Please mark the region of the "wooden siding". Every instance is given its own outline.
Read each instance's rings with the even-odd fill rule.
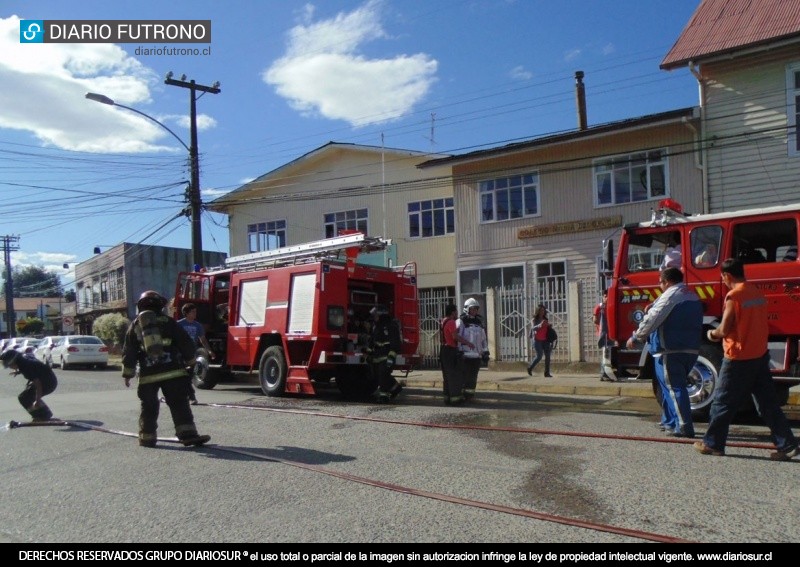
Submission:
[[[782,204],[798,200],[798,180],[800,176],[800,156],[789,156],[787,144],[787,115],[786,74],[787,64],[800,62],[800,50],[793,48],[702,66],[706,104],[705,129],[707,139],[713,140],[707,151],[709,212],[715,212]]]
[[[409,202],[449,197],[453,195],[449,166],[420,170],[415,166],[430,157],[387,149],[382,159],[380,150],[363,151],[358,148],[334,146],[279,170],[275,178],[268,176],[252,185],[252,191],[239,191],[237,197],[242,203],[229,206],[229,224],[231,255],[248,254],[247,228],[249,224],[277,220],[287,220],[287,244],[292,245],[324,238],[324,214],[364,208],[368,210],[368,230],[370,235],[390,237],[397,246],[397,264],[416,262],[419,288],[455,286],[455,239],[453,235],[419,239],[409,239],[407,206]]]
[[[598,139],[583,141],[490,159],[454,167],[456,215],[459,227],[456,245],[459,269],[486,265],[491,262],[528,261],[555,256],[583,264],[591,264],[591,274],[575,275],[579,277],[594,276],[595,256],[599,255],[600,241],[612,231],[604,230],[521,239],[517,236],[520,229],[563,222],[605,218],[621,214],[623,223],[647,220],[656,201],[651,201],[612,206],[594,207],[593,158],[637,152],[645,148],[665,148],[676,155],[669,158],[668,173],[670,196],[683,204],[686,211],[702,211],[702,180],[700,168],[696,167],[693,149],[693,132],[685,124],[672,124],[616,134]],[[537,170],[540,177],[540,216],[481,224],[479,211],[478,180]],[[481,176],[482,171],[491,172]]]

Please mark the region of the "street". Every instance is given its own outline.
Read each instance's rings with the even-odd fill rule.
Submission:
[[[698,455],[685,440],[667,439],[657,429],[653,400],[482,391],[472,406],[445,407],[437,390],[407,387],[394,406],[342,401],[334,386],[316,398],[266,398],[255,383],[224,384],[197,393],[201,405],[192,408],[199,431],[213,436],[209,445],[197,450],[166,441],[153,450],[136,445],[138,406],[135,388],[125,389],[118,369],[56,371],[60,387],[45,399],[58,418],[83,425],[7,428],[9,420],[28,421],[16,398],[25,381],[0,369],[0,444],[5,487],[0,514],[0,541],[11,543],[106,542],[156,543],[209,542],[457,543],[462,542],[793,542],[800,539],[796,511],[800,505],[800,461],[770,462],[768,430],[758,422],[732,427],[727,458]],[[159,436],[174,436],[168,409],[162,405]]]

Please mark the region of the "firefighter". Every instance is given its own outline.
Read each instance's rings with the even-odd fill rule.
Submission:
[[[377,399],[378,403],[388,403],[396,398],[403,389],[402,385],[392,376],[392,369],[395,363],[397,353],[401,347],[401,340],[399,326],[389,315],[386,306],[377,305],[370,310],[373,321],[367,352],[372,378],[378,382]]]
[[[488,341],[481,317],[478,312],[480,306],[477,300],[469,297],[465,302],[462,314],[456,322],[458,333],[463,340],[459,340],[459,348],[461,353],[460,362],[460,367],[463,378],[463,394],[464,401],[469,401],[474,398],[480,365],[489,361]]]
[[[26,356],[12,348],[3,352],[0,356],[3,366],[13,370],[12,375],[16,376],[21,373],[28,382],[26,388],[19,394],[18,399],[23,408],[31,415],[33,422],[48,421],[52,419],[53,413],[42,398],[55,390],[57,386],[57,379],[51,368],[39,361]]]
[[[209,435],[198,435],[189,403],[188,382],[186,378],[186,367],[192,364],[195,352],[194,341],[174,320],[162,313],[167,301],[155,291],[144,291],[137,302],[137,317],[128,328],[123,349],[123,377],[127,388],[139,367],[139,375],[137,394],[141,402],[139,425],[139,446],[155,447],[157,440],[157,423],[159,412],[159,389],[162,393],[170,410],[177,438],[184,446],[201,445],[209,441]]]

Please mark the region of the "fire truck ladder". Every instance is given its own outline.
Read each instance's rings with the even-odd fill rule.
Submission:
[[[349,248],[358,248],[360,252],[371,252],[385,249],[392,241],[378,237],[367,237],[361,232],[347,235],[320,240],[296,245],[231,257],[225,260],[225,267],[235,269],[241,272],[291,265],[315,262],[324,259],[337,259],[343,251]]]

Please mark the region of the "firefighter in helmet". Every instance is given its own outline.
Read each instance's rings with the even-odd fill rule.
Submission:
[[[488,340],[479,311],[480,305],[476,299],[470,298],[465,301],[462,314],[456,322],[457,332],[463,340],[459,340],[459,348],[461,353],[460,366],[463,379],[463,401],[469,401],[474,397],[479,371],[481,364],[489,362]]]
[[[378,384],[377,399],[378,403],[387,403],[396,398],[403,388],[401,384],[391,375],[397,354],[401,347],[401,339],[399,327],[395,321],[389,316],[388,309],[382,305],[376,305],[371,309],[370,314],[374,320],[369,340],[369,345],[367,351],[371,374]]]
[[[33,422],[48,421],[52,419],[53,413],[42,398],[55,390],[57,386],[57,379],[51,368],[39,361],[25,356],[20,352],[13,349],[8,349],[0,355],[0,360],[5,368],[11,368],[14,376],[21,374],[28,381],[24,390],[19,394],[18,399],[23,408],[31,415]]]
[[[159,412],[159,389],[163,394],[164,399],[170,410],[178,439],[184,446],[201,445],[210,440],[210,436],[198,434],[189,403],[189,384],[185,369],[193,363],[195,348],[194,342],[189,336],[172,318],[162,312],[168,301],[157,292],[150,290],[143,292],[137,303],[137,316],[128,328],[123,349],[123,378],[128,388],[138,365],[139,375],[137,394],[141,402],[139,425],[139,446],[155,447],[157,440],[157,423]]]

